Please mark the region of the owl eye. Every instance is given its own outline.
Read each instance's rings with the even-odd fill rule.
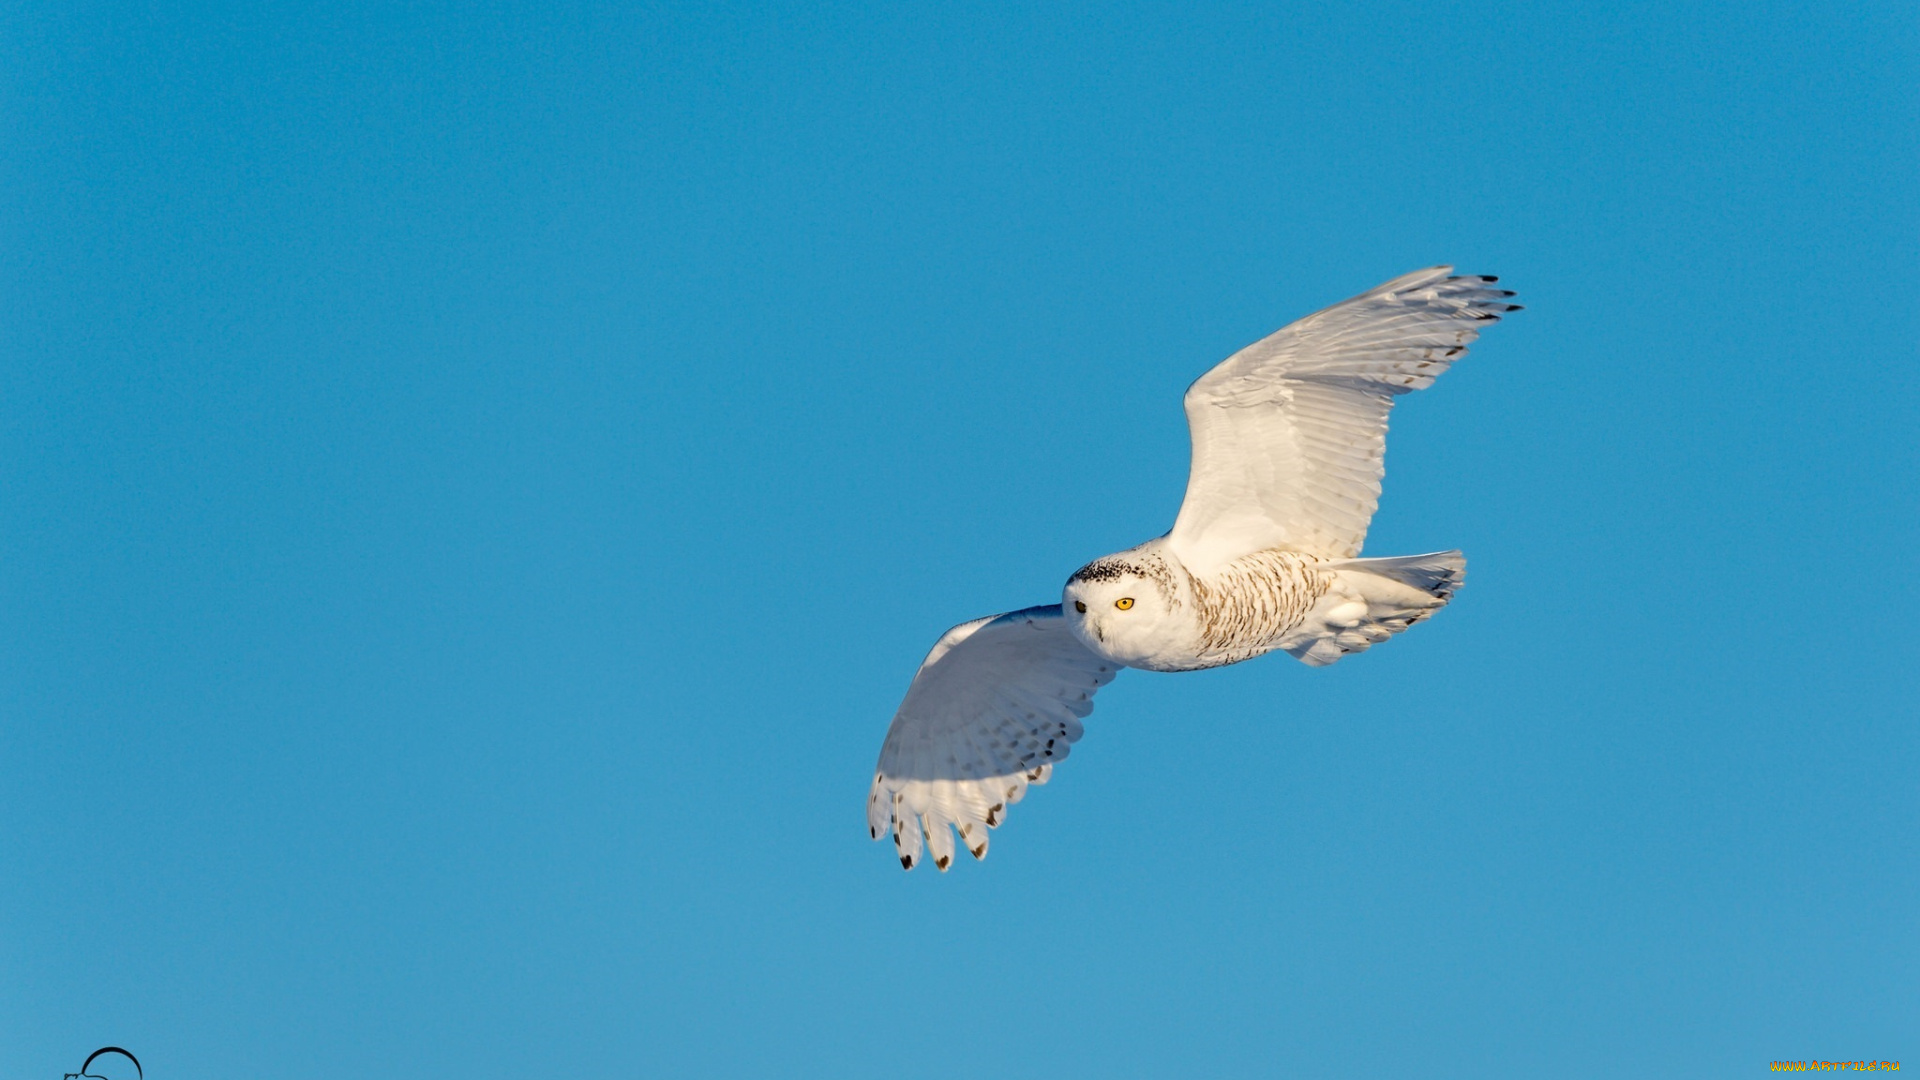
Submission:
[[[1129,610],[1134,604],[1134,598],[1123,598],[1116,600],[1115,605],[1119,610]]]
[[[1077,612],[1084,613],[1087,611],[1087,607],[1083,601],[1075,601],[1074,606]]]

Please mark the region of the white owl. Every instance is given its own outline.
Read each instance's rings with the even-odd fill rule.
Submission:
[[[1379,496],[1388,413],[1398,395],[1430,386],[1500,314],[1518,309],[1492,277],[1454,276],[1445,265],[1408,274],[1305,318],[1238,352],[1194,382],[1183,397],[1193,446],[1188,489],[1170,533],[1130,549],[1094,560],[1068,578],[1060,602],[966,622],[943,635],[922,663],[889,729],[870,789],[867,816],[872,837],[890,830],[903,868],[912,869],[925,849],[942,872],[953,863],[955,830],[975,859],[985,857],[988,835],[1031,784],[1044,784],[1081,735],[1093,694],[1125,667],[1180,672],[1234,663],[1278,649],[1319,667],[1385,640],[1443,607],[1464,579],[1465,559],[1458,550],[1403,557],[1356,559]]]

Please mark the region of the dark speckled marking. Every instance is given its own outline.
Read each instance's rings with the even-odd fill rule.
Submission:
[[[1138,565],[1108,557],[1103,557],[1083,566],[1069,578],[1069,582],[1087,582],[1092,583],[1117,580],[1127,576],[1147,576],[1146,571]]]
[[[1164,600],[1170,609],[1179,607],[1179,596],[1171,570],[1164,559],[1154,552],[1143,552],[1139,562],[1117,556],[1106,556],[1095,560],[1076,571],[1068,580],[1068,584],[1079,582],[1094,583],[1120,580],[1129,576],[1153,581],[1160,589]]]
[[[1275,647],[1279,639],[1301,621],[1331,584],[1331,574],[1316,568],[1319,559],[1294,552],[1268,548],[1235,560],[1210,577],[1192,579],[1201,621],[1203,654],[1223,665],[1256,656]]]

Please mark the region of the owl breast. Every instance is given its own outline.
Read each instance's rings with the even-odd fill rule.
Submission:
[[[1207,575],[1186,574],[1192,601],[1181,614],[1193,620],[1184,656],[1156,656],[1155,670],[1190,670],[1234,663],[1273,651],[1288,632],[1298,626],[1333,582],[1321,559],[1295,552],[1269,548],[1242,557]]]

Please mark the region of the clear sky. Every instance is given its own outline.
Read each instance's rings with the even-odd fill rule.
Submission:
[[[28,0],[0,12],[0,1076],[55,1078],[107,1042],[134,1049],[152,1077],[536,1076],[1109,1077],[1228,1076],[1754,1076],[1775,1059],[1920,1059],[1920,423],[1920,24],[1908,3],[1131,5],[139,4]],[[1127,674],[1104,692],[1071,761],[1012,814],[984,863],[908,873],[863,828],[865,790],[885,727],[925,649],[954,622],[1056,599],[1075,566],[1166,530],[1185,482],[1184,385],[1240,345],[1391,276],[1440,261],[1501,277],[1527,306],[1397,414],[1369,554],[1466,549],[1468,586],[1431,624],[1324,671],[1279,655],[1198,675]]]

